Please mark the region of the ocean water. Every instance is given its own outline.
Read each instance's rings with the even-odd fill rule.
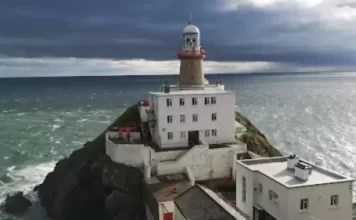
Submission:
[[[33,187],[44,179],[47,173],[52,170],[57,160],[68,155],[75,149],[79,148],[87,141],[93,139],[129,106],[148,97],[147,92],[159,90],[162,80],[175,83],[178,76],[144,77],[99,77],[53,78],[0,79],[0,202],[5,199],[6,194],[19,190],[26,192],[35,201],[35,196],[32,192]],[[273,145],[285,153],[295,153],[309,160],[345,175],[356,178],[356,73],[320,73],[316,74],[288,74],[214,75],[206,76],[212,83],[219,79],[225,84],[226,88],[235,92],[238,107],[269,139]],[[24,219],[45,219],[44,214],[37,204],[25,215]],[[14,219],[0,211],[0,219]]]

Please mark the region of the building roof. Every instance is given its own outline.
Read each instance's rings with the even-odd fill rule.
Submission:
[[[215,199],[209,194],[208,190],[204,190],[204,187],[198,186],[196,185],[175,199],[175,203],[177,207],[180,211],[187,219],[192,220],[205,220],[209,219],[210,220],[239,220],[243,219],[232,206],[224,202],[220,199]]]
[[[232,92],[231,91],[219,90],[206,90],[202,89],[200,90],[178,90],[170,91],[169,93],[161,92],[150,92],[151,95],[162,96],[166,96],[183,95],[203,95],[220,94],[232,94]]]
[[[199,28],[196,26],[190,23],[191,24],[189,24],[183,29],[183,33],[200,33]]]
[[[343,176],[306,161],[300,159],[300,161],[307,164],[312,166],[312,171],[309,176],[308,180],[304,181],[297,179],[294,174],[294,170],[287,169],[287,157],[274,157],[272,158],[264,158],[236,161],[240,164],[252,171],[260,173],[274,180],[288,188],[308,186],[315,185],[323,184],[327,184],[341,182],[353,181],[353,179]]]
[[[185,175],[181,174],[177,174],[175,175],[153,177],[146,180],[147,187],[149,191],[150,191],[157,202],[160,202],[169,201],[173,200],[192,187],[190,183],[187,179]]]

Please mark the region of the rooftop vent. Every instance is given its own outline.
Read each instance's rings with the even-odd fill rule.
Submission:
[[[295,171],[294,173],[295,177],[301,180],[306,181],[308,180],[309,176],[312,172],[312,166],[308,164],[302,162],[298,162],[295,166]]]
[[[287,168],[290,169],[294,169],[296,164],[299,162],[299,157],[294,154],[290,155],[287,159]]]

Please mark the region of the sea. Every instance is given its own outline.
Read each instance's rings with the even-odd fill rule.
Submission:
[[[21,219],[46,219],[45,214],[32,190],[34,186],[42,182],[47,174],[53,170],[55,164],[59,159],[70,155],[72,151],[81,147],[85,142],[95,138],[128,107],[140,100],[148,98],[148,91],[158,91],[163,81],[173,84],[178,80],[178,76],[126,76],[104,77],[35,78],[0,78],[0,203],[4,201],[6,194],[22,190],[35,204]],[[247,74],[218,74],[205,76],[212,83],[220,80],[228,90],[235,92],[238,109],[252,121],[267,137],[273,145],[285,154],[293,153],[322,166],[356,179],[356,73],[329,73]],[[0,211],[0,220],[17,219]]]

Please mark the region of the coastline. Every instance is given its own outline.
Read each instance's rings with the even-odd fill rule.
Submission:
[[[48,174],[43,182],[34,189],[38,191],[38,195],[42,205],[51,219],[62,220],[80,219],[84,218],[89,219],[108,218],[133,219],[140,219],[144,214],[141,189],[143,175],[139,169],[125,166],[120,164],[113,163],[105,154],[105,132],[116,127],[132,125],[140,126],[140,117],[136,104],[125,110],[107,129],[94,139],[86,143],[83,148],[73,151],[71,155],[58,161],[53,171]],[[236,121],[246,128],[236,138],[246,143],[249,150],[261,156],[278,156],[282,155],[279,151],[270,144],[267,139],[248,119],[238,112],[236,112]],[[141,207],[139,211],[131,207]]]

